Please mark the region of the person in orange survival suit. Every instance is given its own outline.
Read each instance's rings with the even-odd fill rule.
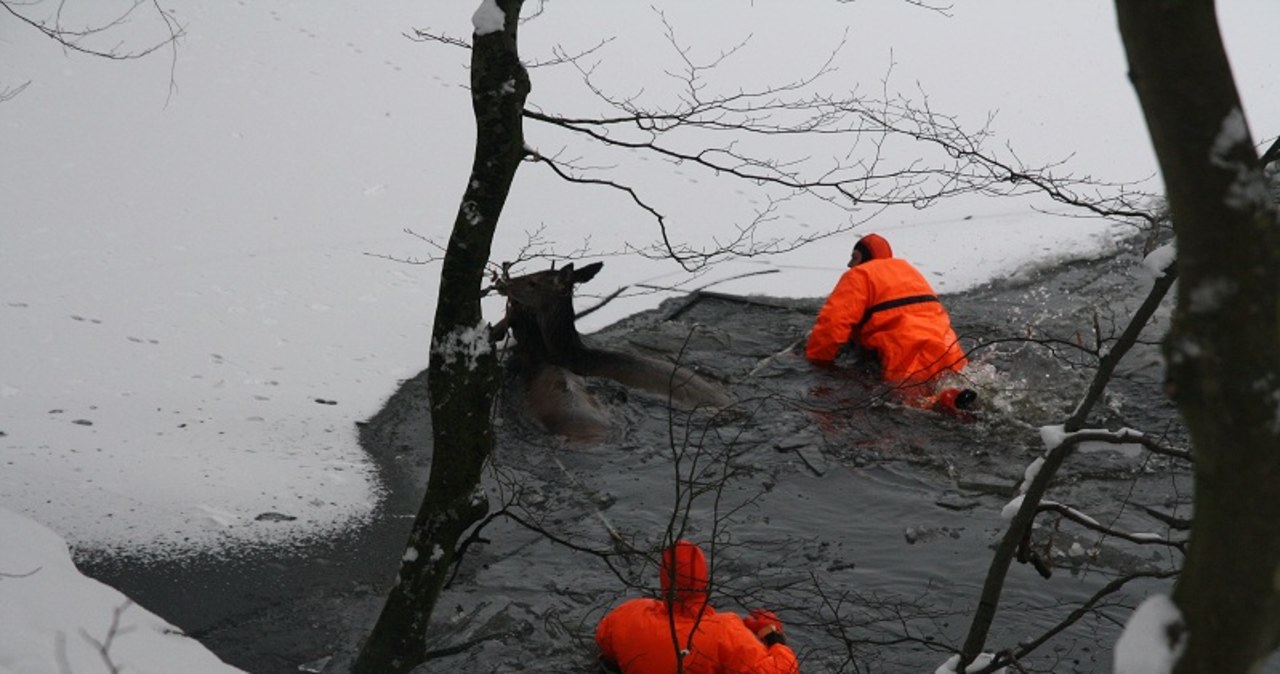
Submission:
[[[907,261],[894,257],[889,243],[878,234],[866,234],[855,244],[848,266],[819,313],[806,345],[806,357],[812,362],[824,364],[833,362],[841,347],[849,342],[875,352],[880,360],[884,379],[899,389],[908,402],[924,407],[934,406],[950,412],[971,406],[977,395],[971,390],[947,389],[934,396],[932,390],[938,379],[948,373],[960,373],[967,361],[946,311],[923,275]]]
[[[696,544],[681,540],[664,550],[660,572],[662,598],[635,598],[622,603],[606,614],[597,627],[596,636],[602,666],[606,671],[627,674],[798,674],[799,668],[795,653],[786,645],[781,622],[773,612],[755,609],[746,617],[713,609],[707,602],[709,579],[707,562],[703,551]]]

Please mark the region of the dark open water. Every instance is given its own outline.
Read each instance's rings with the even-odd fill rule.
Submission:
[[[684,536],[714,549],[715,606],[734,612],[761,605],[779,611],[807,672],[932,672],[964,635],[1003,522],[999,516],[1029,462],[1041,453],[1037,427],[1061,422],[1085,388],[1090,357],[1071,346],[1006,341],[1021,336],[1091,344],[1096,326],[1117,332],[1148,286],[1134,250],[1106,260],[1068,264],[1038,275],[945,298],[965,344],[991,343],[973,352],[970,384],[983,394],[983,418],[968,424],[891,403],[856,362],[843,371],[815,371],[792,349],[809,327],[819,302],[709,296],[680,298],[591,336],[596,344],[674,355],[726,383],[740,404],[721,416],[671,414],[659,399],[600,381],[592,385],[616,416],[613,435],[599,446],[572,446],[548,437],[519,413],[519,394],[511,386],[500,410],[500,443],[489,479],[494,511],[504,504],[525,523],[497,519],[468,552],[432,626],[436,649],[483,638],[475,648],[428,664],[422,671],[592,671],[594,624],[608,607],[657,583],[647,556],[624,550],[657,548],[673,516],[684,523]],[[241,559],[138,564],[128,559],[83,559],[81,567],[193,634],[228,662],[256,674],[283,674],[353,646],[371,624],[394,573],[425,477],[429,438],[422,376],[405,382],[381,413],[362,427],[362,439],[391,487],[380,517],[369,529],[311,551],[246,550]],[[1037,544],[1055,563],[1051,579],[1015,563],[989,647],[994,650],[1034,637],[1119,573],[1170,568],[1181,561],[1177,552],[1114,541],[1044,516]],[[1138,506],[1188,518],[1191,481],[1184,465],[1102,449],[1073,457],[1048,496],[1131,530],[1170,533]],[[1023,663],[1029,671],[1109,672],[1109,648],[1131,606],[1162,583],[1146,582],[1114,597]],[[1169,445],[1185,442],[1176,414],[1159,393],[1160,365],[1154,346],[1139,348],[1097,417],[1100,424],[1166,433]],[[689,502],[690,477],[702,491]]]

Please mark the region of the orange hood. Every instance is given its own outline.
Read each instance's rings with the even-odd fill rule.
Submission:
[[[893,257],[893,253],[889,243],[884,238],[877,234],[872,233],[864,236],[855,244],[855,248],[860,247],[866,249],[868,259],[888,259]]]
[[[707,598],[709,579],[708,565],[703,551],[696,545],[688,541],[681,540],[664,550],[660,570],[660,581],[663,597],[678,608],[693,612],[699,611]]]

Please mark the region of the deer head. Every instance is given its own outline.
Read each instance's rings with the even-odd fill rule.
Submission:
[[[574,286],[592,279],[602,268],[602,263],[596,262],[578,269],[571,263],[559,269],[551,269],[511,278],[505,271],[495,282],[496,289],[508,298],[506,313],[498,333],[510,330],[517,342],[515,353],[525,378],[526,402],[533,415],[552,433],[572,438],[596,440],[605,436],[608,426],[607,415],[586,388],[582,376],[603,377],[674,400],[689,407],[724,408],[733,401],[722,387],[706,381],[687,368],[635,354],[586,346],[577,330],[572,300]]]
[[[579,268],[570,263],[559,269],[552,269],[514,277],[505,276],[498,284],[499,291],[508,297],[505,325],[510,329],[525,357],[558,365],[569,365],[579,356],[584,347],[574,324],[575,314],[572,302],[574,285],[591,280],[604,265],[601,261]]]
[[[578,269],[572,262],[559,269],[553,269],[512,277],[505,277],[499,287],[500,291],[508,297],[510,301],[534,311],[542,311],[571,300],[574,286],[591,280],[603,266],[603,262],[595,262]]]

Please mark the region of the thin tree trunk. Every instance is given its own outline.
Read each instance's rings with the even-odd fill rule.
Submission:
[[[432,335],[428,377],[433,433],[432,464],[426,493],[412,530],[395,584],[374,627],[352,668],[354,674],[401,674],[417,666],[425,656],[429,621],[454,559],[456,545],[466,531],[487,514],[488,504],[481,483],[482,470],[494,446],[491,412],[498,380],[498,368],[481,312],[480,293],[496,227],[516,171],[525,154],[521,112],[531,85],[517,54],[517,25],[522,0],[497,0],[505,15],[505,30],[474,36],[471,65],[472,102],[477,126],[476,148],[473,165],[444,257]]]
[[[1248,673],[1277,646],[1280,635],[1280,468],[1280,227],[1245,120],[1210,0],[1117,0],[1119,23],[1134,84],[1163,175],[1177,240],[1180,284],[1172,326],[1164,346],[1168,370],[1168,389],[1190,429],[1195,465],[1194,521],[1185,567],[1173,594],[1187,624],[1187,646],[1175,672]]]

